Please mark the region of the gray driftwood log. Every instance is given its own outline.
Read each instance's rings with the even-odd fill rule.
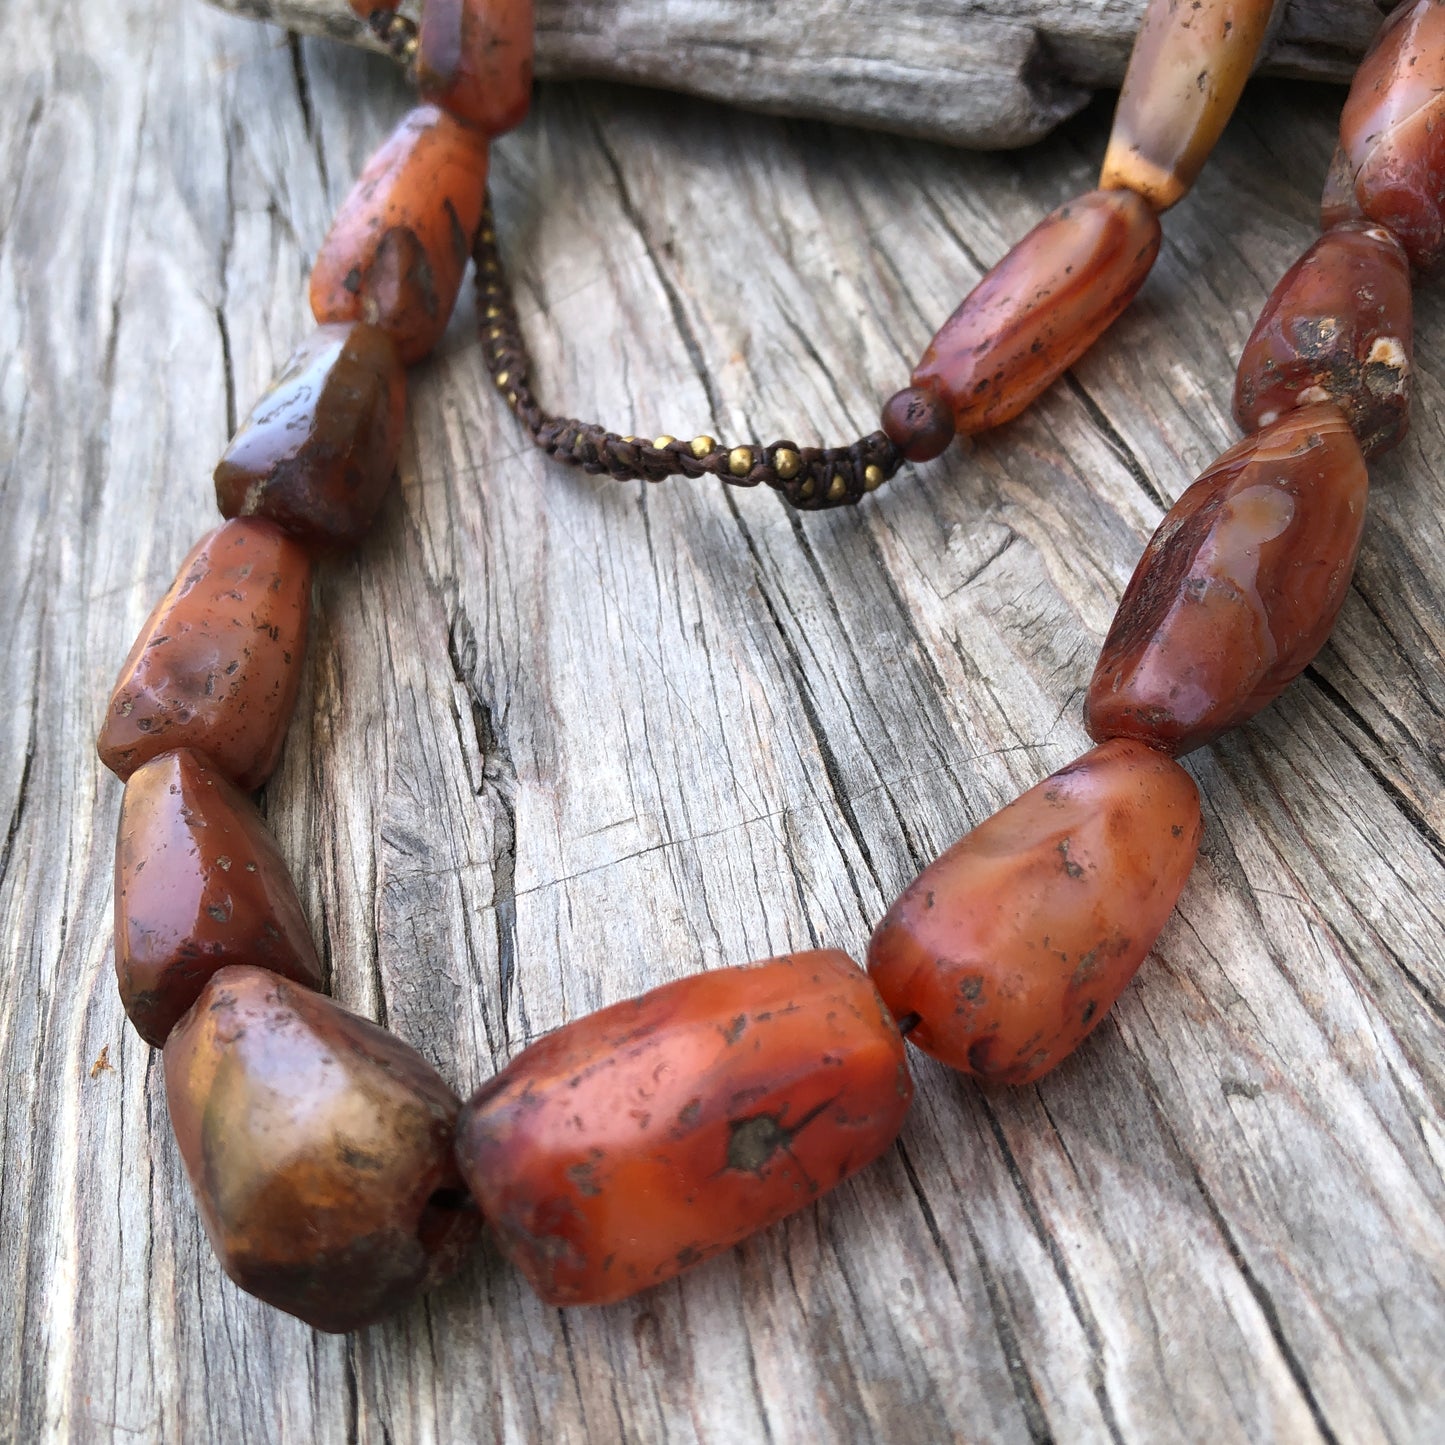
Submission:
[[[549,79],[603,78],[698,95],[757,110],[857,124],[975,147],[1010,147],[1034,142],[1085,104],[1095,87],[1119,85],[1145,0],[783,0],[538,0],[538,74]],[[1340,80],[1347,78],[1390,0],[1288,0],[1281,8],[1261,69],[1265,74]],[[377,42],[346,0],[212,0],[223,8],[375,48]]]
[[[388,64],[354,49],[284,36],[193,3],[81,0],[13,9],[0,73],[0,807],[0,1439],[9,1442],[816,1442],[1439,1442],[1445,1418],[1445,295],[1420,293],[1417,420],[1408,441],[1378,467],[1361,566],[1333,640],[1303,680],[1255,723],[1188,760],[1206,803],[1205,855],[1155,955],[1084,1051],[1035,1088],[987,1091],[920,1060],[918,1103],[895,1150],[814,1208],[672,1285],[603,1312],[546,1310],[489,1248],[425,1304],[356,1338],[321,1337],[238,1293],[213,1262],[170,1139],[158,1061],[125,1026],[111,977],[111,851],[120,791],[92,751],[108,685],[139,624],[193,539],[214,522],[208,474],[234,423],[307,329],[306,271],[337,203],[409,98]],[[1233,362],[1269,287],[1311,237],[1338,92],[1256,86],[1195,193],[1170,216],[1160,265],[1118,328],[1018,424],[893,483],[855,512],[798,518],[765,492],[607,483],[556,470],[525,446],[486,380],[469,315],[414,378],[404,475],[371,542],[321,571],[304,702],[265,805],[325,946],[335,995],[410,1039],[465,1093],[536,1036],[583,1012],[693,971],[822,941],[860,954],[886,901],[960,831],[1083,749],[1080,692],[1121,589],[1163,508],[1236,434],[1228,412]],[[547,400],[631,432],[840,439],[857,433],[980,269],[1049,209],[1092,182],[1105,136],[1095,110],[1025,156],[973,154],[600,85],[552,86],[494,157],[498,216]]]

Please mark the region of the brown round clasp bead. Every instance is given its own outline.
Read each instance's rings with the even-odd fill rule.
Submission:
[[[956,430],[952,409],[948,402],[935,393],[916,386],[911,386],[894,394],[885,404],[882,414],[882,428],[909,462],[920,463],[935,459],[943,454],[955,438]]]
[[[206,1231],[225,1271],[243,1290],[323,1331],[355,1331],[400,1309],[455,1270],[476,1235],[481,1219],[453,1160],[454,1129],[460,1102],[433,1068],[402,1040],[329,1000],[257,967],[228,967],[213,975],[194,1007],[173,1030],[164,1050],[165,1083],[171,1121]]]

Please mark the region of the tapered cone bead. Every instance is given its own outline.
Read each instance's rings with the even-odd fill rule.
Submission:
[[[163,1051],[170,1118],[207,1234],[226,1273],[243,1289],[321,1330],[338,1333],[359,1329],[400,1309],[452,1272],[476,1236],[480,1218],[457,1173],[453,1157],[454,1125],[460,1102],[425,1060],[401,1040],[330,1001],[260,968],[231,967],[214,974],[196,1005],[175,1028]]]
[[[1161,211],[1175,205],[1193,185],[1235,109],[1267,31],[1275,0],[1149,0],[1122,88],[1100,181],[1101,186],[1134,190]]]
[[[1147,547],[1121,602],[1100,656],[1087,697],[1085,723],[1093,738],[1133,737],[1176,754],[1189,752],[1244,722],[1277,697],[1314,657],[1327,638],[1349,587],[1365,520],[1368,478],[1358,443],[1339,409],[1323,404],[1293,411],[1224,454],[1174,504]]]
[[[1170,759],[1140,743],[1120,740],[1095,748],[985,821],[925,869],[890,909],[869,943],[868,969],[895,1018],[913,1020],[909,1041],[954,1068],[991,1082],[1021,1084],[1034,1081],[1064,1060],[1101,1021],[1151,949],[1180,895],[1195,859],[1202,827],[1197,790],[1186,772]]]
[[[958,433],[976,433],[1014,418],[1082,356],[1132,300],[1152,268],[1161,240],[1160,222],[1148,204],[1129,191],[1093,191],[1069,203],[1048,216],[981,280],[935,337],[912,377],[915,388],[944,397],[953,409]]]
[[[408,365],[427,355],[444,333],[456,302],[467,260],[484,208],[489,153],[485,136],[432,105],[423,105],[410,112],[368,164],[339,211],[317,257],[311,276],[310,297],[314,317],[321,323],[364,321],[386,331]]]
[[[1403,249],[1390,232],[1370,222],[1347,223],[1326,234],[1289,270],[1274,291],[1245,348],[1237,375],[1234,411],[1246,433],[1270,424],[1295,407],[1330,400],[1345,413],[1367,457],[1377,456],[1397,444],[1408,430],[1412,380],[1413,326],[1409,265]]]
[[[311,565],[306,549],[267,519],[245,518],[227,522],[198,542],[142,629],[123,666],[110,698],[97,744],[102,762],[124,780],[153,756],[182,747],[197,750],[239,789],[254,790],[270,776],[279,758],[300,683],[309,613]]]
[[[567,1025],[526,1050],[467,1103],[458,1127],[458,1157],[465,1177],[504,1249],[547,1303],[608,1303],[659,1283],[803,1207],[881,1154],[896,1137],[912,1094],[902,1040],[869,979],[845,955],[820,950],[689,977]]]
[[[118,830],[115,875],[115,967],[123,1005],[133,1025],[148,1043],[159,1048],[217,970],[232,964],[257,964],[314,990],[322,986],[321,964],[293,883],[276,845],[251,801],[192,751],[182,750],[158,756],[135,771],[126,786]]]
[[[223,516],[261,515],[269,518],[313,549],[346,547],[358,543],[370,527],[395,474],[405,418],[405,371],[391,341],[383,330],[361,323],[322,325],[291,357],[284,371],[245,420],[214,471],[217,502]]]
[[[1432,272],[1445,256],[1445,0],[1406,0],[1390,16],[1356,74],[1341,119],[1340,138],[1350,171],[1356,203],[1367,218],[1388,228],[1400,239],[1417,270]]]
[[[417,83],[423,97],[493,137],[519,126],[529,110],[533,73],[534,25],[533,0],[423,0],[415,67]]]

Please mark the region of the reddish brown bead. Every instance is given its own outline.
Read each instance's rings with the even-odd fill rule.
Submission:
[[[392,342],[380,328],[359,323],[322,326],[292,355],[284,371],[241,426],[215,469],[216,498],[223,516],[264,515],[313,548],[354,546],[367,532],[396,472],[405,415],[405,373]]]
[[[1431,272],[1445,256],[1445,5],[1439,0],[1405,0],[1387,20],[1357,72],[1341,117],[1340,139],[1352,173],[1355,198],[1363,215],[1396,233],[1417,269]]]
[[[690,977],[569,1024],[526,1050],[467,1103],[458,1126],[459,1164],[503,1248],[550,1304],[606,1303],[659,1283],[805,1206],[878,1156],[896,1137],[913,1092],[901,1039],[868,978],[843,954],[820,950]]]
[[[339,1333],[361,1328],[396,1311],[452,1272],[477,1234],[479,1217],[452,1160],[458,1099],[425,1060],[401,1040],[328,1000],[258,967],[227,967],[212,977],[194,1008],[176,1026],[164,1048],[165,1081],[171,1121],[207,1234],[226,1273],[243,1289],[321,1330]]]
[[[1313,658],[1329,634],[1350,582],[1364,523],[1368,480],[1361,450],[1343,415],[1330,404],[1297,409],[1227,452],[1179,498],[1145,550],[1110,629],[1088,693],[1085,724],[1093,738],[1135,737],[1180,755],[1206,743],[1265,708]]]
[[[375,155],[339,211],[317,257],[309,285],[312,310],[319,323],[367,321],[390,334],[403,361],[409,364],[427,355],[444,333],[456,301],[470,250],[484,207],[489,152],[485,136],[433,106],[423,105],[410,112]]]
[[[418,37],[416,76],[421,95],[493,137],[519,126],[529,110],[533,73],[534,29],[533,0],[424,0]]]
[[[1149,0],[1121,92],[1100,182],[1104,188],[1126,187],[1145,197],[1160,212],[1177,203],[1192,186],[1235,108],[1266,33],[1275,0]]]
[[[392,13],[399,8],[400,0],[349,0],[350,7],[357,16],[363,20],[369,20],[372,14],[378,12]]]
[[[869,943],[868,970],[895,1017],[916,1019],[909,1041],[952,1067],[996,1083],[1032,1082],[1062,1061],[1098,1025],[1151,949],[1184,887],[1197,852],[1202,824],[1196,785],[1176,763],[1139,742],[1117,741],[1096,748],[1039,784],[965,836],[920,874],[890,909]]]
[[[1091,192],[1053,212],[988,273],[937,334],[911,378],[915,387],[945,397],[953,409],[958,432],[973,434],[1016,417],[1082,355],[1125,308],[1144,282],[1157,254],[1161,237],[1160,221],[1148,204],[1130,190]]]
[[[126,786],[118,829],[115,874],[115,965],[122,1003],[133,1025],[147,1042],[158,1048],[216,970],[237,963],[257,964],[315,990],[322,986],[322,968],[300,903],[280,852],[252,803],[197,754],[184,749],[158,756],[135,771]]]
[[[1320,220],[1321,230],[1326,231],[1343,224],[1364,219],[1354,193],[1354,177],[1352,168],[1342,146],[1337,146],[1325,179],[1321,197]]]
[[[198,750],[240,789],[255,790],[270,776],[278,760],[299,687],[309,613],[311,564],[306,550],[267,519],[247,518],[227,522],[197,543],[137,637],[115,684],[96,745],[102,762],[124,780],[153,756],[182,747]]]
[[[896,393],[886,402],[882,415],[883,429],[908,461],[916,463],[926,462],[941,456],[955,438],[956,431],[951,407],[941,396],[917,387],[910,387]]]
[[[1400,441],[1408,429],[1412,379],[1413,326],[1409,266],[1403,249],[1390,232],[1367,221],[1344,224],[1319,239],[1284,276],[1269,300],[1242,354],[1233,401],[1236,418],[1247,433],[1268,425],[1293,407],[1331,400],[1344,411],[1367,457],[1383,453]]]

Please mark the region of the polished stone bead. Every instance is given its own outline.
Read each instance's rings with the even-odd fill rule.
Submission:
[[[1086,701],[1086,724],[1091,737],[1136,737],[1176,754],[1189,752],[1244,722],[1273,700],[1313,658],[1327,638],[1350,583],[1365,518],[1368,478],[1360,447],[1342,414],[1333,405],[1319,404],[1294,410],[1222,455],[1175,503],[1148,545],[1121,602],[1098,662]]]
[[[170,1118],[208,1237],[226,1273],[246,1291],[323,1331],[355,1331],[400,1309],[453,1271],[476,1236],[480,1216],[462,1184],[453,1159],[454,1125],[460,1102],[426,1061],[400,1039],[328,1000],[258,967],[229,967],[213,975],[195,1006],[173,1030],[163,1052]]]
[[[424,0],[418,37],[416,78],[422,96],[493,137],[519,126],[529,110],[533,75],[534,29],[533,0]]]
[[[1389,17],[1356,74],[1341,117],[1340,139],[1352,174],[1355,199],[1364,216],[1396,233],[1417,269],[1429,273],[1445,258],[1445,5],[1439,0],[1406,0]]]
[[[314,549],[355,545],[367,533],[396,471],[405,415],[405,371],[386,332],[363,323],[321,325],[291,357],[285,369],[242,424],[214,471],[217,502],[224,517],[262,514]]]
[[[429,354],[448,326],[484,207],[489,152],[485,136],[432,105],[412,109],[370,161],[339,211],[317,257],[309,284],[314,317],[321,323],[365,321],[387,331],[404,362],[410,364]]]
[[[1293,407],[1331,400],[1343,410],[1368,458],[1383,453],[1398,443],[1408,430],[1412,380],[1413,322],[1409,263],[1401,246],[1389,231],[1367,221],[1344,224],[1319,239],[1284,276],[1269,300],[1243,352],[1236,381],[1234,412],[1246,433],[1269,425]]]
[[[1354,180],[1353,171],[1342,146],[1337,146],[1321,193],[1320,226],[1323,232],[1344,224],[1364,219],[1354,192]]]
[[[1193,185],[1235,109],[1268,28],[1275,0],[1149,0],[1121,91],[1100,182],[1105,188],[1128,187],[1162,211],[1176,204]]]
[[[179,1018],[190,1008],[212,974],[229,964],[257,964],[315,990],[323,986],[321,964],[291,878],[276,845],[251,801],[192,751],[165,752],[134,771],[126,786],[119,820],[115,869],[115,967],[123,1006],[133,1025],[148,1044],[160,1047]]]
[[[201,539],[183,563],[174,583],[154,608],[123,665],[109,701],[97,743],[102,762],[124,780],[148,759],[180,747],[196,749],[242,790],[253,790],[265,782],[277,764],[300,683],[310,604],[311,562],[304,548],[273,523],[258,517],[231,520]]]
[[[1055,211],[1024,238],[979,283],[935,337],[911,379],[915,387],[945,397],[953,409],[958,433],[973,434],[1017,416],[1083,354],[1129,304],[1149,273],[1161,242],[1160,222],[1148,204],[1129,190],[1090,192]]]
[[[566,1025],[524,1051],[467,1102],[458,1125],[458,1160],[504,1251],[549,1304],[607,1303],[657,1284],[804,1207],[882,1153],[896,1137],[913,1092],[902,1040],[867,976],[842,953],[819,950],[688,977]]]
[[[943,397],[916,387],[909,387],[893,395],[885,405],[882,416],[883,429],[909,462],[919,463],[932,460],[941,455],[954,440],[956,430],[951,406]]]
[[[891,907],[869,943],[868,969],[895,1018],[913,1023],[909,1041],[952,1067],[993,1083],[1030,1083],[1059,1064],[1098,1025],[1150,951],[1181,893],[1196,856],[1202,826],[1197,788],[1177,763],[1141,743],[1123,740],[1096,747],[982,823],[926,868]]]

